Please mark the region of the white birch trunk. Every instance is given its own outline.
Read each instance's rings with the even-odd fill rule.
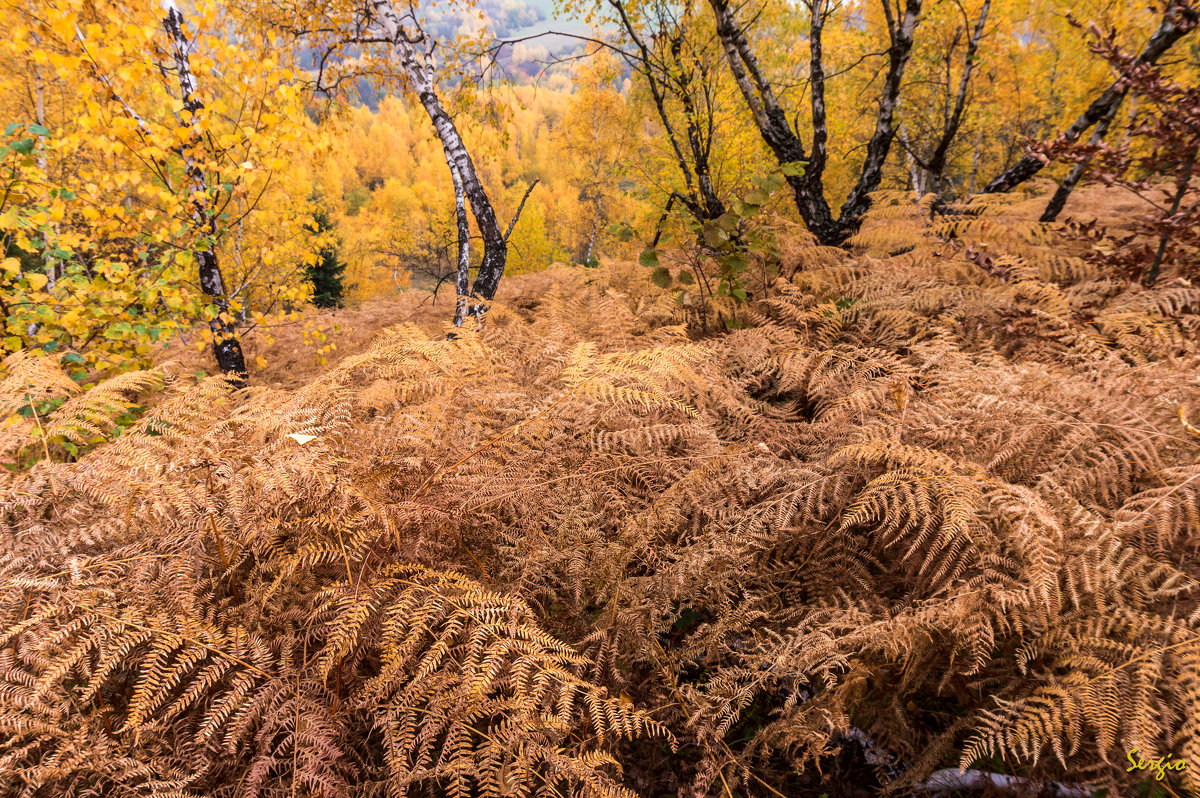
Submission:
[[[453,175],[455,169],[484,243],[483,258],[475,282],[468,292],[470,302],[467,312],[482,321],[488,305],[493,298],[506,264],[507,246],[492,206],[461,135],[442,105],[438,94],[431,53],[419,48],[428,41],[423,32],[414,26],[414,35],[410,36],[404,25],[405,14],[400,14],[392,0],[369,0],[369,6],[377,23],[392,44],[404,75],[426,111],[434,127]]]
[[[215,248],[216,222],[211,205],[207,176],[202,165],[196,161],[196,153],[203,140],[200,119],[204,106],[197,96],[197,87],[190,63],[191,46],[184,31],[184,17],[174,0],[163,0],[162,7],[167,12],[162,24],[169,37],[186,121],[192,132],[191,140],[177,149],[184,162],[190,196],[189,203],[193,232],[208,240],[196,253],[199,283],[203,293],[210,297],[218,315],[209,324],[213,337],[214,354],[222,372],[244,378],[247,372],[241,346],[236,334],[236,326],[230,315],[229,297]]]

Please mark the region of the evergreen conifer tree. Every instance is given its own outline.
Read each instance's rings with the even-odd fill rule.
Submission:
[[[343,276],[346,265],[339,260],[338,244],[332,241],[320,250],[316,264],[307,266],[305,270],[307,278],[313,287],[312,303],[318,307],[325,308],[342,307],[344,293]],[[318,208],[314,214],[312,225],[316,233],[321,234],[331,229],[333,224],[324,208]]]

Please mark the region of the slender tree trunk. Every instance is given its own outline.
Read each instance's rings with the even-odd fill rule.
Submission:
[[[463,183],[454,162],[447,152],[446,156],[455,195],[455,210],[457,241],[456,280],[456,307],[453,322],[455,327],[461,327],[468,313],[469,299],[470,234]]]
[[[1132,69],[1144,65],[1152,65],[1178,41],[1191,31],[1196,19],[1196,12],[1172,0],[1168,5],[1162,21],[1143,49],[1131,64]],[[1062,142],[1073,142],[1107,115],[1111,107],[1125,92],[1122,83],[1123,78],[1118,78],[1099,96],[1086,109],[1059,137]],[[1006,192],[1035,176],[1047,164],[1035,156],[1026,156],[995,178],[984,188],[983,193]],[[1187,24],[1181,26],[1176,20],[1176,13],[1183,17]]]
[[[719,217],[726,211],[716,194],[711,178],[708,161],[708,148],[704,143],[698,123],[694,98],[691,93],[690,76],[679,56],[682,45],[682,32],[670,42],[669,49],[675,61],[674,66],[657,59],[629,16],[625,0],[606,0],[616,13],[622,29],[637,51],[625,59],[646,81],[656,111],[684,182],[684,193],[674,192],[668,202],[670,208],[677,198],[695,219],[702,221]],[[686,128],[685,134],[692,157],[690,165],[667,107],[668,91],[685,106]],[[667,218],[665,212],[659,226]]]
[[[869,207],[869,196],[879,185],[895,131],[893,122],[904,74],[913,46],[913,36],[922,6],[922,0],[906,0],[903,17],[894,21],[889,0],[882,0],[891,36],[891,46],[888,53],[889,64],[878,106],[875,130],[867,147],[867,154],[857,183],[843,204],[838,222],[842,239],[856,228]]]
[[[1198,152],[1198,148],[1193,146],[1180,174],[1177,190],[1169,212],[1163,221],[1168,221],[1177,214],[1190,183]],[[1147,286],[1152,286],[1157,280],[1166,251],[1169,237],[1169,230],[1163,230],[1155,257],[1146,275],[1145,282]]]
[[[728,0],[709,0],[716,22],[716,29],[732,74],[751,112],[762,138],[781,164],[799,161],[807,162],[805,174],[787,177],[799,212],[808,228],[822,244],[840,245],[858,225],[869,206],[868,195],[878,187],[895,132],[894,120],[903,74],[912,49],[914,31],[923,0],[906,0],[903,17],[896,21],[889,0],[882,0],[890,35],[889,64],[878,106],[875,129],[869,142],[859,178],[835,219],[825,197],[822,177],[828,128],[825,116],[823,47],[822,39],[825,8],[822,0],[813,0],[810,33],[810,71],[814,133],[812,158],[806,157],[805,149],[762,71],[746,36]]]
[[[43,128],[47,127],[45,111],[45,80],[40,69],[35,65],[31,68],[33,86],[32,99],[35,122]],[[60,264],[50,255],[51,249],[47,246],[43,253],[43,260],[48,289],[53,289],[60,275]],[[40,172],[48,177],[48,163],[44,147],[38,147],[37,166]],[[37,134],[38,140],[44,143],[46,137],[41,133]],[[34,334],[37,325],[31,325],[30,334]],[[55,222],[53,226],[57,233],[59,225]]]
[[[494,297],[507,262],[507,244],[492,206],[461,136],[434,91],[421,91],[420,98],[437,131],[445,149],[457,168],[464,192],[483,240],[483,257],[469,295],[472,302],[467,313],[482,321],[488,307]]]
[[[806,170],[806,176],[809,181],[822,181],[827,159],[828,130],[826,100],[826,86],[823,51],[823,33],[827,4],[827,0],[812,0],[810,11],[810,103],[813,125],[812,150]]]
[[[588,264],[591,260],[592,254],[597,236],[601,217],[602,201],[602,196],[598,193],[596,197],[595,204],[593,223],[584,254],[583,263]]]
[[[975,192],[978,176],[980,156],[983,140],[983,132],[981,128],[977,134],[973,148],[967,192],[967,197],[972,196]]]
[[[196,254],[200,288],[210,299],[218,315],[208,323],[213,339],[213,352],[221,372],[236,376],[238,382],[244,382],[247,375],[244,356],[230,307],[229,295],[216,253],[217,221],[211,202],[208,180],[202,164],[197,161],[196,153],[202,146],[202,135],[199,124],[199,118],[205,107],[196,95],[196,86],[190,63],[190,45],[184,31],[184,17],[173,0],[163,0],[167,13],[162,25],[170,38],[184,112],[192,133],[190,141],[179,148],[191,192],[190,209],[193,229],[205,243]]]
[[[1049,202],[1039,221],[1046,223],[1055,221],[1061,212],[1074,189],[1082,178],[1089,163],[1085,160],[1073,165],[1067,176],[1059,186]],[[1110,126],[1116,116],[1125,96],[1125,92],[1121,92],[1113,101],[1105,115],[1099,120],[1089,139],[1089,145],[1094,147],[1100,144],[1107,134]]]
[[[731,73],[750,110],[762,138],[775,155],[779,163],[806,162],[805,175],[787,177],[798,210],[808,229],[823,243],[837,243],[840,231],[820,185],[821,155],[817,155],[816,164],[808,157],[803,144],[791,127],[786,113],[775,96],[771,85],[763,76],[756,58],[727,0],[709,0],[716,20],[716,27]],[[810,30],[810,44],[820,51],[821,30],[820,13],[813,17],[813,26]],[[813,85],[818,96],[823,83],[819,81]],[[818,107],[823,110],[823,97]]]
[[[977,52],[985,30],[990,10],[991,0],[985,0],[967,42],[962,73],[959,82],[957,91],[952,104],[947,104],[943,133],[928,162],[927,169],[931,176],[934,190],[940,194],[944,183],[944,176],[950,146],[957,137],[963,121],[970,81],[975,67]],[[947,93],[950,86],[950,74],[948,65],[947,70]]]
[[[40,70],[36,65],[32,68],[33,84],[33,94],[34,116],[35,122],[43,128],[47,127],[45,111],[45,82]],[[43,253],[43,259],[48,289],[53,289],[59,277],[59,263],[50,255],[51,249],[47,246]],[[44,147],[38,147],[37,166],[40,172],[48,177],[48,164]],[[45,137],[38,133],[38,138],[44,142]],[[54,229],[58,231],[59,225],[55,222]]]
[[[909,171],[912,188],[916,201],[920,201],[926,193],[922,170],[911,150],[911,145],[902,122],[898,131],[898,137],[902,145]]]
[[[709,152],[700,129],[697,110],[691,87],[694,76],[692,70],[685,65],[681,57],[682,39],[678,36],[671,44],[671,53],[678,70],[678,94],[683,107],[686,124],[686,133],[693,160],[701,200],[703,204],[703,219],[717,219],[725,213],[725,206],[717,195],[712,181],[709,160]]]

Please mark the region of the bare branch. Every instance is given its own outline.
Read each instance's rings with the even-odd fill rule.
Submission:
[[[539,182],[541,178],[535,178],[530,184],[525,192],[513,217],[503,237],[505,242],[507,243],[512,234],[522,212],[526,202],[531,193]]]

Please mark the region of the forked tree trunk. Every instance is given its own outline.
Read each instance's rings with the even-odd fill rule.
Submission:
[[[694,69],[681,54],[685,35],[677,20],[670,20],[675,29],[665,49],[671,61],[656,57],[653,47],[660,39],[669,37],[663,30],[654,33],[648,43],[630,17],[626,0],[607,0],[608,5],[616,12],[619,23],[637,52],[626,56],[626,61],[645,78],[651,98],[685,187],[683,192],[672,192],[667,204],[668,210],[678,199],[693,218],[701,222],[720,218],[726,210],[713,185],[709,160],[711,137],[703,134],[693,92]],[[681,136],[677,133],[673,116],[667,109],[668,96],[676,98],[684,107],[687,146],[691,156],[690,163],[686,156]],[[661,225],[668,216],[664,211],[654,238],[655,247],[662,232]]]
[[[483,257],[474,283],[468,290],[465,315],[475,316],[481,323],[500,282],[507,261],[507,244],[493,207],[481,182],[469,152],[453,121],[444,108],[439,97],[430,54],[419,48],[428,41],[423,32],[417,31],[411,38],[403,23],[404,15],[398,12],[392,0],[370,0],[370,7],[377,22],[393,46],[403,72],[434,126],[453,174],[455,169],[483,242]],[[460,267],[463,248],[460,242]]]
[[[891,45],[888,51],[888,67],[879,101],[876,119],[876,128],[867,146],[867,152],[858,181],[843,204],[838,222],[842,239],[857,228],[870,205],[869,194],[878,188],[895,133],[894,119],[905,70],[912,51],[914,32],[922,6],[922,0],[906,0],[903,14],[898,21],[892,17],[891,0],[883,0],[882,4],[888,23]]]
[[[950,75],[949,55],[947,58],[946,82],[947,96],[943,132],[926,166],[932,190],[940,195],[945,185],[945,173],[950,147],[957,137],[963,121],[970,81],[976,65],[976,57],[985,29],[990,10],[991,0],[984,0],[977,20],[968,38],[964,58],[963,69],[952,105],[949,101]]]
[[[894,119],[904,72],[913,46],[913,33],[921,10],[922,0],[906,0],[902,17],[895,19],[889,0],[883,0],[891,41],[888,53],[888,66],[876,114],[876,123],[858,179],[835,218],[824,194],[823,176],[828,132],[825,103],[825,80],[822,44],[825,3],[821,0],[813,0],[810,33],[810,77],[813,126],[813,151],[810,158],[762,70],[729,0],[709,0],[716,22],[716,30],[733,77],[750,110],[761,137],[781,164],[806,161],[804,174],[787,176],[798,210],[807,227],[822,244],[839,245],[856,229],[869,206],[869,193],[878,188],[895,132]]]
[[[188,143],[179,147],[178,152],[183,160],[191,195],[190,209],[193,231],[208,242],[196,254],[199,282],[202,292],[209,297],[218,315],[208,323],[213,339],[213,352],[221,372],[237,377],[239,383],[244,381],[247,375],[244,356],[230,307],[229,296],[214,244],[217,232],[217,218],[212,206],[207,176],[194,154],[202,145],[202,135],[198,121],[205,105],[197,98],[195,80],[190,67],[190,44],[184,32],[184,17],[173,0],[164,0],[163,5],[167,13],[162,24],[171,41],[183,110],[192,135]]]

